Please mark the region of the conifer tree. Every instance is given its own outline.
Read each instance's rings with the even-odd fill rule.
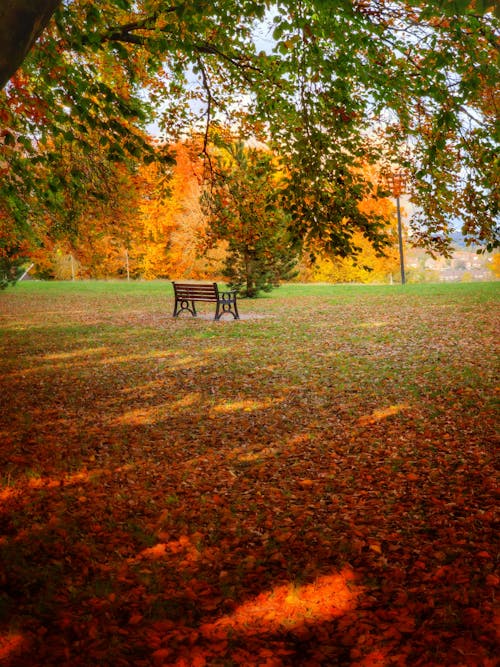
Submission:
[[[280,175],[269,152],[256,148],[247,148],[242,141],[221,145],[211,180],[203,196],[203,208],[208,217],[209,229],[207,236],[207,246],[211,247],[219,241],[227,242],[227,254],[223,273],[231,287],[238,289],[243,296],[254,297],[261,291],[269,291],[283,280],[288,280],[295,275],[294,268],[297,261],[298,247],[292,241],[289,234],[290,217],[280,205]]]

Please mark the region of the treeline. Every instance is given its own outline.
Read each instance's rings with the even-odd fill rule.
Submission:
[[[164,170],[156,163],[128,168],[126,164],[101,165],[101,172],[83,173],[89,180],[89,197],[73,201],[68,197],[64,202],[64,218],[45,221],[43,237],[38,249],[29,251],[30,275],[42,279],[105,279],[116,278],[139,279],[208,279],[225,280],[249,296],[278,285],[281,280],[344,282],[385,282],[398,272],[395,232],[393,228],[394,246],[386,249],[385,256],[378,255],[372,245],[359,232],[353,241],[362,250],[356,260],[332,255],[317,240],[313,246],[304,247],[289,234],[291,219],[281,204],[283,176],[269,151],[232,141],[218,146],[209,165],[200,156],[199,146],[195,140],[175,144],[171,150],[172,163]],[[359,205],[368,213],[376,212],[390,220],[394,207],[389,199],[366,199]],[[106,189],[100,182],[99,197],[92,196],[91,181],[97,178],[106,179]],[[67,166],[82,169],[82,161]]]

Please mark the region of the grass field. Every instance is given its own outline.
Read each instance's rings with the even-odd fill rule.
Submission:
[[[496,665],[498,642],[498,487],[498,381],[499,283],[379,286],[286,285],[261,299],[240,301],[241,321],[212,322],[213,305],[202,307],[200,318],[171,318],[173,299],[170,284],[101,282],[49,283],[27,282],[0,293],[0,663],[13,667],[45,665],[89,666],[372,666],[406,665],[467,667]]]

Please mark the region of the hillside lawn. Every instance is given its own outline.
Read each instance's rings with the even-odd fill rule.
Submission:
[[[10,666],[218,666],[492,666],[496,664],[498,644],[498,459],[498,350],[500,283],[383,286],[285,285],[262,298],[238,302],[242,320],[212,321],[214,304],[201,306],[202,317],[172,319],[173,293],[169,282],[34,282],[23,282],[0,293],[0,662]]]

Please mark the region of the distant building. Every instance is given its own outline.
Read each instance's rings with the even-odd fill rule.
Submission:
[[[496,279],[491,267],[491,254],[477,254],[474,248],[456,247],[451,258],[438,257],[434,259],[428,255],[421,249],[408,249],[406,263],[409,270],[414,276],[415,281],[425,281],[427,276],[437,277],[438,280],[445,282],[476,281],[488,281]]]

